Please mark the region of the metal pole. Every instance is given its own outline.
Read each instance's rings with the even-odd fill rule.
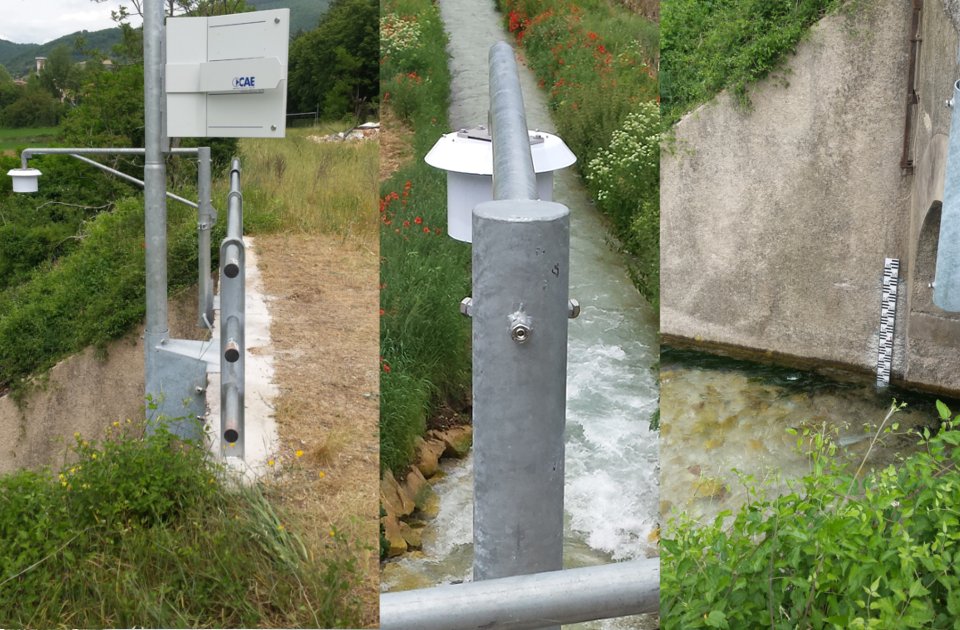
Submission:
[[[211,277],[211,230],[214,219],[214,213],[211,196],[211,159],[209,147],[199,147],[198,152],[198,244],[199,251],[198,260],[198,305],[199,309],[198,326],[206,328],[211,328],[213,320],[213,297]]]
[[[474,580],[557,570],[562,567],[565,400],[568,309],[569,209],[558,203],[523,200],[486,202],[475,207],[473,217],[473,353],[474,497]]]
[[[243,224],[242,195],[240,185],[240,161],[234,158],[230,174],[230,190],[227,203],[227,233],[220,246],[220,274],[221,320],[220,330],[221,414],[221,454],[229,456],[243,457],[245,451],[244,422],[245,346],[245,274],[244,265],[245,251],[242,238]]]
[[[167,236],[166,232],[167,212],[165,195],[166,173],[162,150],[162,112],[164,61],[162,55],[162,46],[164,22],[164,9],[162,0],[145,0],[143,27],[144,51],[145,139],[144,187],[145,193],[146,305],[145,354],[145,395],[157,402],[164,395],[158,367],[160,346],[169,339],[167,315]],[[148,430],[156,430],[155,418],[148,418]]]
[[[92,148],[82,147],[70,148],[64,147],[42,148],[33,147],[24,149],[21,153],[22,168],[26,169],[28,165],[28,160],[37,155],[72,155],[76,154],[83,155],[145,155],[146,151],[144,148],[118,147],[110,147]],[[197,155],[200,148],[191,147],[171,148],[168,153],[183,155]]]
[[[499,42],[491,46],[489,53],[489,83],[490,105],[488,125],[491,131],[493,158],[493,186],[495,199],[537,199],[537,187],[530,147],[521,88],[513,48],[504,42]]]
[[[553,624],[569,624],[592,620],[659,612],[659,558],[651,558],[626,562],[437,587],[433,588],[382,594],[380,598],[380,626],[382,630],[478,630],[492,628],[503,630],[521,630]]]
[[[952,108],[951,125],[948,142],[946,168],[937,255],[933,298],[933,302],[939,307],[947,311],[956,312],[960,311],[960,80],[954,84],[953,97],[948,103]]]
[[[73,157],[124,180],[144,188],[144,182],[134,177],[83,156],[74,154],[68,154]],[[177,195],[171,192],[167,191],[165,193],[166,197],[193,208],[199,208],[198,204]]]
[[[473,414],[474,436],[474,580],[559,570],[562,565],[565,398],[568,306],[569,212],[564,205],[533,200],[537,191],[515,60],[510,46],[499,42],[490,49],[490,112],[494,157],[494,201],[480,204],[473,211]]]

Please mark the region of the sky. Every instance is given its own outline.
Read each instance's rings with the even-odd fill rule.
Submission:
[[[82,30],[95,31],[116,26],[109,15],[121,4],[132,5],[128,0],[110,0],[100,3],[89,0],[0,0],[0,39],[20,43],[33,43],[42,44],[74,32]],[[139,16],[130,22],[136,26],[140,24]]]

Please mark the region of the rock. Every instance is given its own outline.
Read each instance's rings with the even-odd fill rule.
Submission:
[[[415,461],[415,465],[426,479],[435,475],[439,469],[439,460],[446,448],[446,444],[441,440],[434,439],[426,440],[418,438],[415,446],[416,452]]]
[[[399,530],[405,542],[407,549],[420,549],[422,546],[422,530],[419,528],[414,528],[403,522],[399,522]]]
[[[402,532],[402,524],[398,521],[396,517],[388,514],[387,516],[381,518],[385,538],[388,544],[387,557],[396,557],[406,552],[408,546]]]
[[[427,433],[443,441],[445,448],[443,455],[447,457],[462,458],[467,455],[472,445],[472,426],[466,425],[462,425],[449,428],[444,431],[431,431]]]
[[[414,500],[416,509],[422,511],[426,505],[430,502],[431,496],[435,494],[433,490],[418,468],[413,467],[406,477],[404,488]]]
[[[424,519],[435,519],[439,513],[440,503],[439,495],[435,492],[431,486],[428,485],[426,495],[421,503],[418,503],[418,510]]]
[[[405,516],[413,512],[416,506],[415,502],[406,490],[398,484],[390,471],[386,471],[381,479],[380,488],[380,496],[381,502],[387,514],[397,517]]]

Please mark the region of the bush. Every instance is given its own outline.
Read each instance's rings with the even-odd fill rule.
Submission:
[[[585,168],[586,177],[599,208],[612,218],[619,234],[624,236],[624,248],[639,262],[632,265],[635,281],[643,294],[649,297],[656,307],[659,282],[659,161],[660,128],[659,109],[654,102],[640,104],[638,110],[628,115],[622,127],[613,132],[609,148],[601,149]]]
[[[960,520],[954,507],[960,503],[960,433],[955,428],[958,421],[942,403],[937,403],[943,424],[936,436],[925,429],[920,452],[899,464],[860,476],[835,462],[835,446],[822,435],[800,436],[813,439],[813,471],[789,493],[770,500],[763,499],[766,488],[752,483],[754,499],[735,514],[723,513],[711,524],[701,525],[682,515],[670,526],[672,536],[662,540],[661,619],[665,628],[786,628],[809,627],[863,628],[953,628],[960,613],[960,579],[952,563],[960,549]]]
[[[360,582],[351,544],[334,536],[317,557],[309,556],[299,538],[287,529],[256,486],[228,488],[222,481],[225,472],[207,458],[205,449],[194,443],[184,443],[162,429],[140,440],[141,425],[115,422],[113,431],[98,445],[78,437],[67,464],[57,475],[24,471],[0,477],[0,625],[7,627],[255,627],[259,626],[322,627],[356,626],[360,614],[350,591]]]

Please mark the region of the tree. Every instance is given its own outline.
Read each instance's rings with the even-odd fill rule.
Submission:
[[[288,72],[288,111],[311,111],[318,107],[325,118],[341,118],[345,113],[357,116],[377,98],[379,91],[379,3],[375,0],[335,0],[316,29],[298,37],[291,46]]]
[[[56,99],[62,102],[67,92],[71,88],[75,90],[77,86],[75,81],[76,71],[69,48],[61,44],[55,48],[50,54],[39,77],[41,86],[46,90]]]
[[[0,114],[0,122],[3,126],[17,128],[52,126],[56,125],[62,110],[60,103],[47,92],[35,84],[27,86],[14,102],[4,108]]]

